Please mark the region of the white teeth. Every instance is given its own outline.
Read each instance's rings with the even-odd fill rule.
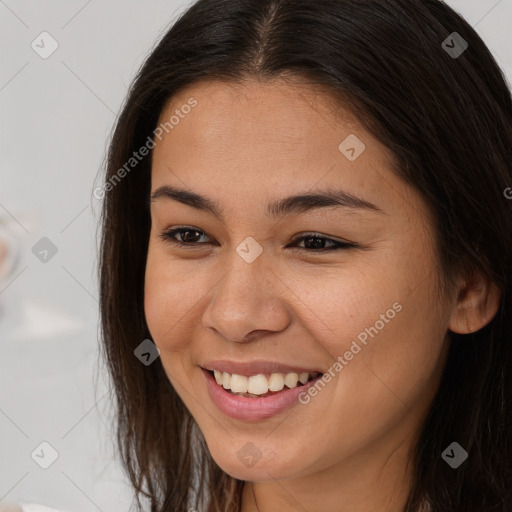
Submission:
[[[223,373],[223,380],[222,384],[225,389],[230,389],[231,375],[231,374],[224,372]]]
[[[303,384],[304,384],[308,381],[309,375],[308,373],[300,373],[299,376],[299,381]]]
[[[284,386],[291,389],[297,387],[299,382],[303,385],[307,383],[310,378],[318,375],[318,372],[311,373],[303,372],[299,374],[292,372],[286,374],[280,373],[271,373],[268,378],[263,374],[254,375],[249,377],[215,370],[213,371],[216,382],[227,390],[231,390],[233,393],[245,395],[247,393],[254,395],[266,395],[269,391],[276,392],[283,390]]]
[[[214,370],[214,374],[217,384],[222,385],[223,385],[223,373],[217,370]]]
[[[270,376],[268,383],[268,387],[270,391],[275,391],[273,392],[279,391],[283,389],[285,384],[283,374],[279,373],[272,373]]]
[[[297,373],[288,373],[285,378],[284,381],[285,385],[289,388],[294,388],[297,386],[299,378]]]
[[[231,391],[232,391],[236,393],[246,393],[247,391],[247,386],[248,380],[246,376],[236,375],[238,374],[232,374],[231,377],[231,383],[230,381]]]
[[[262,395],[268,392],[269,388],[269,383],[266,378],[264,374],[259,374],[254,376],[249,377],[248,381],[247,392],[257,395]]]

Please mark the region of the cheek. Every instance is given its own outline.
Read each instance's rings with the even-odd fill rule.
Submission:
[[[304,326],[332,357],[333,364],[341,356],[343,369],[338,365],[332,372],[339,378],[333,379],[338,390],[340,403],[352,403],[350,397],[360,397],[354,403],[354,414],[363,404],[378,408],[380,404],[390,405],[388,401],[382,399],[383,393],[388,395],[391,402],[413,403],[424,390],[432,384],[431,380],[438,367],[447,328],[448,307],[444,310],[434,285],[437,274],[433,271],[429,277],[430,260],[403,256],[397,251],[381,261],[376,261],[366,267],[326,270],[313,277],[295,272],[295,279],[290,274],[287,285],[301,301],[299,316]]]
[[[201,297],[204,297],[208,288],[208,282],[205,278],[205,274],[199,269],[191,270],[193,266],[188,262],[172,259],[167,252],[150,241],[146,266],[144,300],[146,321],[154,342],[161,348],[167,351],[178,351],[185,347],[189,341],[194,339],[194,330],[200,326],[200,320],[197,313],[201,304]]]
[[[169,267],[155,246],[151,236],[149,245],[145,276],[145,286],[144,299],[146,320],[154,342],[160,347],[168,332],[171,328],[173,323],[173,316],[176,303],[175,296],[177,289],[169,278]]]
[[[292,296],[298,298],[296,311],[299,321],[303,322],[303,327],[311,331],[317,341],[329,347],[329,351],[332,356],[337,356],[350,349],[351,341],[366,328],[375,324],[383,314],[392,319],[397,315],[393,305],[405,295],[404,286],[399,281],[394,279],[389,270],[374,273],[368,269],[350,267],[312,270],[307,273],[293,269],[284,280],[287,288],[293,292]]]
[[[150,245],[146,266],[144,292],[144,305],[146,321],[154,341],[158,344],[158,340],[160,339],[165,328],[165,313],[168,296],[164,291],[167,288],[159,277],[164,269],[159,263],[158,258],[155,257]]]
[[[190,314],[192,299],[188,297],[195,287],[188,279],[184,279],[184,274],[177,272],[175,262],[171,261],[165,251],[155,250],[154,245],[150,242],[146,267],[144,294],[144,305],[146,322],[150,332],[151,338],[160,351],[160,359],[165,372],[172,385],[182,399],[186,400],[186,396],[182,396],[183,384],[188,382],[189,377],[184,368],[189,365],[187,351],[194,336],[189,326],[191,318]]]

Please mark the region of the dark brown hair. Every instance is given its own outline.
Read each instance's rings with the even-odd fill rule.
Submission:
[[[479,268],[497,284],[502,292],[499,312],[486,327],[470,335],[451,334],[450,349],[442,381],[422,430],[414,459],[414,482],[404,512],[415,512],[426,499],[434,512],[512,512],[512,313],[511,309],[512,241],[512,204],[503,193],[512,183],[512,102],[509,86],[497,63],[475,30],[455,11],[439,0],[198,0],[182,14],[149,55],[133,83],[115,127],[109,149],[105,184],[152,135],[164,105],[179,91],[203,79],[243,84],[248,77],[269,80],[297,77],[304,82],[320,85],[352,111],[365,127],[393,152],[398,162],[397,175],[417,189],[430,206],[436,220],[436,245],[443,282],[449,287],[457,274]],[[150,224],[149,204],[151,153],[127,175],[106,190],[103,204],[100,267],[102,347],[111,377],[116,408],[117,443],[141,511],[140,497],[148,498],[152,511],[186,512],[190,506],[208,512],[239,512],[243,483],[224,473],[211,457],[195,421],[170,384],[159,359],[147,367],[134,356],[134,349],[150,335],[144,315],[144,276]],[[469,453],[469,458],[455,471],[441,457],[443,450],[455,440]],[[443,42],[455,31],[469,44],[460,57],[450,54]]]

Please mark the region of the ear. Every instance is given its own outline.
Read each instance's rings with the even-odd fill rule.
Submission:
[[[452,332],[462,334],[467,334],[475,332],[486,326],[495,316],[499,308],[501,292],[495,283],[489,279],[487,275],[480,271],[473,271],[464,279],[462,284],[459,288],[458,299],[450,317],[449,328]]]

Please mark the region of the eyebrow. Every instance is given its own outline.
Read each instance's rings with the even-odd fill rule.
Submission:
[[[266,214],[273,217],[279,217],[294,213],[301,213],[320,208],[336,206],[385,213],[377,206],[367,201],[342,190],[329,188],[329,189],[318,190],[313,193],[303,193],[276,200],[267,205]],[[174,200],[197,209],[208,212],[222,220],[224,210],[218,202],[191,191],[166,185],[158,188],[151,195],[152,202],[162,198]]]

